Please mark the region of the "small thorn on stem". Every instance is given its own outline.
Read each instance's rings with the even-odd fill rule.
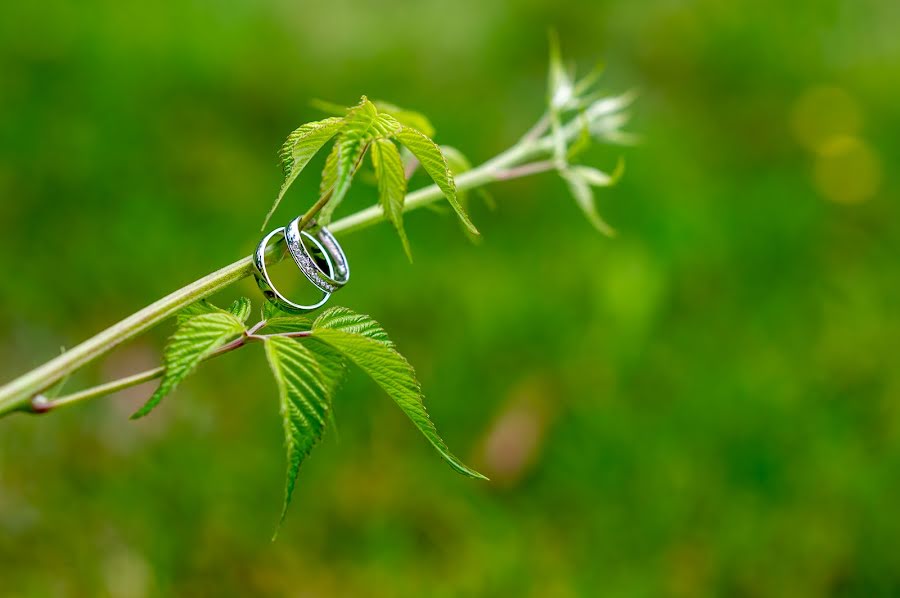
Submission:
[[[49,412],[53,408],[53,404],[44,394],[40,394],[33,397],[30,402],[31,411],[36,414],[43,414]]]

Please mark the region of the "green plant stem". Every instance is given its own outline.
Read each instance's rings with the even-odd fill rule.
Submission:
[[[80,391],[50,399],[39,395],[32,399],[32,411],[36,413],[45,413],[57,408],[66,406],[118,392],[127,388],[141,384],[160,377],[165,373],[165,367],[160,366],[155,368],[115,380]],[[258,335],[254,333],[267,323],[263,320],[247,330],[245,334],[215,351],[203,361],[210,360],[223,354],[240,348],[246,345],[248,341],[260,341],[265,338],[274,337],[299,338],[311,335],[310,331],[301,331]]]
[[[165,371],[165,367],[161,366],[152,369],[73,393],[55,398],[37,401],[43,395],[39,395],[32,402],[34,411],[43,413],[61,407],[70,405],[114,393],[144,383],[162,376]]]
[[[52,386],[62,378],[105,354],[123,342],[143,333],[194,302],[211,295],[252,274],[253,269],[251,257],[247,256],[181,288],[131,315],[55,358],[11,381],[0,389],[0,417],[18,411],[38,413],[43,411],[34,405],[32,399]],[[552,152],[553,140],[549,135],[536,139],[523,139],[511,148],[479,166],[455,177],[458,190],[468,190],[498,180],[507,179],[511,167],[520,166],[537,157],[546,157]],[[382,206],[375,205],[332,223],[329,228],[333,233],[341,235],[362,229],[384,220]],[[409,211],[428,205],[442,198],[442,192],[435,184],[407,194],[403,211]],[[574,139],[580,130],[580,123],[572,121],[561,130],[567,139]],[[271,244],[270,251],[280,257],[283,253],[282,242]],[[110,387],[123,381],[115,381],[102,386]],[[75,394],[90,393],[96,389],[89,389]],[[315,212],[311,209],[306,213],[311,218]],[[134,378],[149,374],[145,372],[129,378]]]

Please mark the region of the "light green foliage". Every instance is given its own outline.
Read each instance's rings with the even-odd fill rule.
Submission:
[[[420,132],[409,127],[403,127],[396,135],[397,140],[405,146],[415,157],[429,176],[440,189],[466,227],[474,234],[479,234],[458,200],[455,182],[447,161],[440,149],[432,140]]]
[[[285,175],[285,180],[272,207],[269,211],[263,223],[263,230],[290,186],[317,152],[344,126],[345,122],[343,118],[331,117],[323,120],[305,124],[292,132],[283,145],[279,155]]]
[[[597,230],[609,236],[613,236],[616,232],[602,218],[597,210],[592,187],[605,187],[614,185],[624,173],[624,161],[620,159],[613,172],[609,174],[592,167],[578,165],[570,166],[560,173],[567,184],[576,202],[590,222]]]
[[[615,184],[624,171],[624,162],[620,159],[613,173],[609,174],[588,166],[572,164],[571,161],[586,150],[594,139],[618,142],[625,142],[633,138],[620,130],[629,116],[622,111],[630,104],[634,97],[632,92],[612,97],[604,97],[598,92],[591,90],[602,72],[600,66],[577,82],[563,64],[556,35],[551,32],[550,41],[550,64],[548,78],[548,103],[547,116],[553,142],[553,159],[556,169],[567,185],[578,206],[593,226],[599,231],[611,237],[615,232],[603,219],[597,210],[593,187],[607,187]],[[567,145],[562,125],[562,116],[576,112],[581,133],[572,144]]]
[[[401,126],[392,116],[379,112],[375,105],[364,96],[360,103],[349,111],[344,118],[345,125],[335,144],[336,152],[335,158],[330,158],[323,173],[323,193],[331,190],[331,198],[318,215],[318,222],[323,225],[329,223],[334,211],[344,198],[366,151],[372,142],[378,139],[390,138]],[[326,180],[330,183],[325,187]]]
[[[428,137],[434,137],[436,130],[430,121],[425,115],[415,111],[402,108],[394,104],[376,99],[374,103],[379,111],[390,115],[396,119],[402,125],[413,128],[421,132]]]
[[[300,315],[288,314],[276,315],[266,320],[263,330],[266,334],[275,334],[300,331],[310,329],[312,322],[309,318]]]
[[[590,184],[583,178],[571,170],[561,171],[561,175],[567,185],[578,206],[583,212],[593,226],[600,232],[609,236],[614,236],[615,230],[607,223],[602,219],[596,207],[594,195]]]
[[[249,299],[245,297],[241,297],[233,302],[227,311],[236,317],[242,322],[246,322],[252,310],[252,305]]]
[[[179,326],[191,318],[201,314],[216,313],[227,313],[226,311],[214,305],[204,298],[191,304],[184,308],[176,314],[176,324]]]
[[[440,148],[447,161],[448,165],[453,176],[455,177],[471,169],[472,165],[470,161],[461,151],[454,147],[441,144]],[[459,202],[464,210],[468,213],[470,192],[468,191],[458,191],[457,196]],[[460,221],[464,233],[470,241],[476,244],[481,241],[481,236],[473,233]],[[489,201],[487,194],[483,189],[479,189],[477,192],[483,200]]]
[[[340,148],[339,144],[335,144],[332,148],[327,157],[323,168],[319,190],[320,196],[324,196],[332,191],[336,183],[337,179],[338,159],[340,155]]]
[[[241,320],[227,312],[214,312],[197,315],[184,321],[169,340],[163,355],[166,371],[158,388],[144,406],[133,415],[132,419],[143,417],[152,411],[164,397],[168,394],[197,367],[201,361],[208,357],[217,349],[244,333],[244,326]]]
[[[452,454],[439,435],[424,406],[422,392],[412,367],[400,353],[396,351],[382,328],[372,319],[343,308],[333,308],[316,320],[313,326],[313,336],[335,348],[369,375],[375,382],[381,386],[448,463],[461,474],[484,479],[481,474],[468,467]]]
[[[393,225],[397,231],[407,257],[412,261],[411,249],[403,225],[402,215],[407,186],[402,159],[396,145],[387,139],[377,139],[372,144],[371,157],[376,176],[379,193],[379,199],[386,217]]]
[[[300,466],[321,438],[329,418],[333,391],[343,370],[342,362],[336,361],[323,368],[322,363],[334,359],[334,352],[317,354],[311,348],[292,338],[273,336],[264,339],[265,353],[277,385],[284,432],[287,457],[287,469],[284,502],[280,522],[284,519],[292,496]]]
[[[314,329],[330,328],[367,337],[393,348],[393,346],[385,330],[374,320],[367,316],[359,314],[347,308],[341,307],[332,307],[321,313],[315,320],[313,324]]]
[[[406,254],[411,261],[411,250],[402,223],[403,205],[407,188],[404,162],[394,141],[401,143],[420,164],[446,197],[470,233],[478,235],[458,197],[452,171],[440,148],[430,139],[435,130],[428,119],[419,113],[384,102],[371,102],[364,95],[356,106],[346,109],[327,102],[317,102],[318,106],[329,112],[339,115],[300,127],[288,138],[281,152],[286,178],[269,216],[278,205],[287,189],[316,152],[334,136],[334,144],[326,159],[319,186],[320,198],[326,199],[316,215],[316,224],[322,226],[331,222],[334,213],[346,195],[367,151],[371,149],[380,202],[388,219],[397,231]]]
[[[233,302],[227,309],[223,309],[216,306],[206,299],[202,299],[193,303],[186,307],[176,314],[176,322],[179,327],[188,320],[198,315],[213,313],[227,313],[233,315],[243,322],[246,322],[252,308],[250,300],[245,297],[241,297]]]

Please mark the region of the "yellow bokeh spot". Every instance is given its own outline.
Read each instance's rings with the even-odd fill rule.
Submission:
[[[816,87],[807,91],[795,102],[792,113],[791,124],[794,135],[801,144],[817,153],[821,153],[834,137],[850,137],[858,135],[862,121],[862,116],[857,102],[844,90],[836,87]]]
[[[849,136],[839,136],[822,143],[817,156],[814,169],[814,181],[817,188],[827,199],[842,203],[858,203],[868,199],[877,193],[881,182],[881,166],[879,157],[875,151],[860,138]]]

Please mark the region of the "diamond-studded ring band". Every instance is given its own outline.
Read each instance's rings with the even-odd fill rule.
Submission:
[[[284,311],[295,313],[303,313],[315,310],[323,306],[330,297],[331,293],[323,290],[323,296],[317,303],[310,305],[301,305],[288,299],[276,289],[269,276],[266,264],[266,251],[272,239],[277,236],[285,234],[285,228],[277,228],[266,235],[259,244],[254,254],[253,259],[255,270],[254,274],[257,284],[265,297]],[[334,267],[325,249],[316,238],[305,232],[301,233],[321,252],[328,268],[329,273],[333,275]]]
[[[314,237],[305,231],[301,231],[299,227],[300,215],[285,226],[285,237],[290,252],[294,260],[302,272],[317,288],[327,293],[333,293],[345,285],[349,281],[350,273],[349,266],[346,256],[334,236],[324,227],[320,228]],[[324,247],[326,260],[333,266],[332,273],[326,273],[312,257],[309,250],[310,242],[320,250]]]

